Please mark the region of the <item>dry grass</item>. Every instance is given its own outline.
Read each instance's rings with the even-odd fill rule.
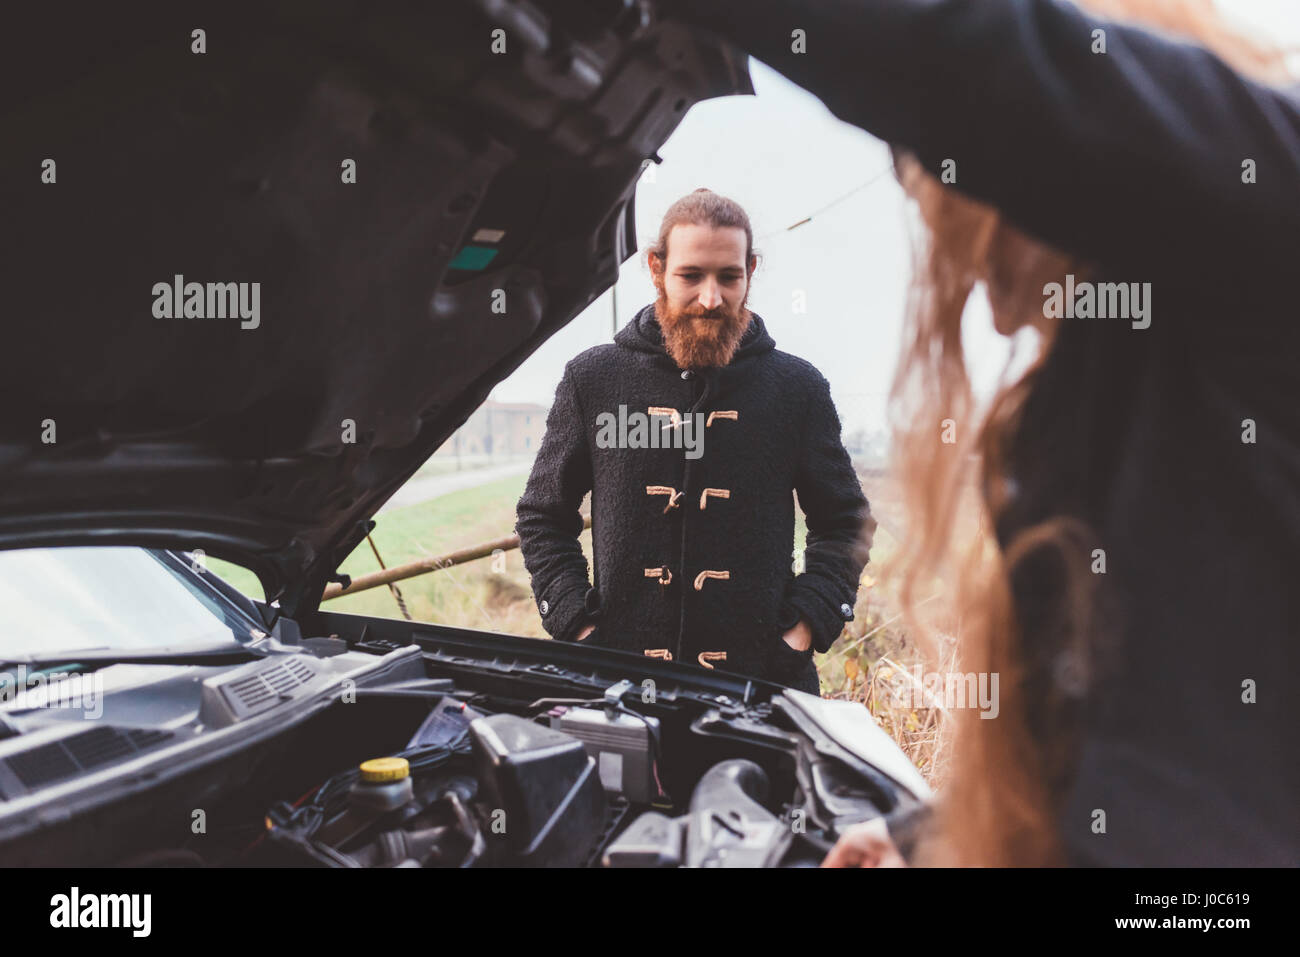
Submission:
[[[820,665],[824,696],[860,702],[870,711],[879,726],[894,740],[932,786],[936,789],[945,777],[948,755],[955,726],[951,716],[939,701],[930,706],[919,706],[913,690],[918,683],[915,669],[924,674],[934,668],[896,622],[886,619],[882,622],[878,613],[868,617],[869,637],[859,644],[850,640],[848,649],[833,648]],[[936,670],[948,670],[950,663]]]
[[[918,768],[931,786],[938,789],[945,778],[956,726],[955,716],[939,701],[913,692],[919,674],[957,672],[956,652],[961,625],[955,606],[953,583],[936,579],[918,593],[922,595],[917,612],[927,628],[938,637],[934,657],[927,656],[904,622],[894,560],[903,524],[901,498],[893,478],[864,474],[862,483],[880,524],[872,550],[871,562],[861,582],[854,621],[849,622],[839,640],[819,663],[823,696],[861,702]],[[979,535],[975,499],[967,497],[958,520],[959,535]]]

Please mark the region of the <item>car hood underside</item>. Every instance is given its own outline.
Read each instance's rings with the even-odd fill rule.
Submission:
[[[192,14],[158,2],[65,17],[25,10],[10,33],[2,200],[9,233],[20,238],[7,285],[10,360],[0,391],[7,412],[0,424],[0,547],[97,542],[198,549],[250,566],[290,615],[314,610],[325,581],[366,532],[369,519],[512,370],[612,283],[635,247],[632,203],[637,177],[694,101],[752,90],[743,56],[675,25],[656,22],[640,3],[580,2],[545,19],[526,4],[492,0],[384,8],[284,0],[259,7],[255,25],[229,11],[204,14],[205,53],[194,53]],[[32,157],[54,160],[35,175]]]

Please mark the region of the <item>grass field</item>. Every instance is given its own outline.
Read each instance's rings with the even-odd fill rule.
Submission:
[[[541,637],[545,635],[533,604],[526,574],[518,550],[399,582],[397,586],[413,619]],[[476,488],[459,491],[413,506],[382,513],[371,536],[386,567],[435,556],[513,533],[515,505],[523,491],[526,475],[508,477]],[[378,588],[332,600],[323,606],[329,610],[372,616],[403,617],[389,588]],[[379,570],[380,566],[369,544],[364,542],[344,562],[340,571],[354,577]],[[211,559],[208,566],[246,592],[261,598],[252,573]],[[583,533],[584,550],[590,556],[590,533]]]

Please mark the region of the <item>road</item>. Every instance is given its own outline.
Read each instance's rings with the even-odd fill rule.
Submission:
[[[395,509],[418,504],[454,492],[472,488],[511,476],[526,473],[531,467],[531,459],[433,476],[412,478],[380,509],[379,514]]]

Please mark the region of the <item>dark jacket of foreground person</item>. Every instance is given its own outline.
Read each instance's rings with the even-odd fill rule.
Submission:
[[[517,532],[544,626],[555,639],[572,640],[586,623],[598,626],[583,642],[774,680],[815,694],[819,688],[811,651],[795,652],[781,637],[802,618],[810,624],[815,649],[825,653],[852,615],[874,525],[859,481],[840,439],[840,425],[825,378],[804,360],[780,351],[756,314],[729,365],[699,373],[683,372],[666,352],[652,305],[647,307],[608,344],[589,349],[567,364],[548,418],[546,433],[518,508]],[[663,437],[660,448],[610,447],[600,428],[621,415],[627,423],[634,412],[646,416]],[[591,491],[594,587],[579,542],[581,501]],[[794,574],[794,492],[808,522],[804,571]],[[693,419],[700,455],[694,455],[686,434],[673,445],[672,413]]]
[[[1011,451],[1014,503],[997,530],[1001,539],[1051,516],[1069,515],[1089,525],[1106,556],[1104,612],[1117,645],[1084,702],[1082,746],[1060,815],[1061,836],[1074,864],[1295,866],[1300,860],[1300,565],[1300,327],[1295,279],[1300,240],[1300,97],[1243,77],[1201,47],[1087,15],[1070,4],[1048,0],[813,0],[693,0],[669,5],[674,15],[716,31],[819,96],[838,117],[914,152],[936,177],[947,157],[957,161],[956,189],[998,208],[1012,224],[1046,243],[1098,263],[1107,281],[1152,283],[1151,324],[1142,330],[1121,319],[1064,319]],[[1051,561],[1012,583],[1028,641],[1051,645]],[[791,53],[791,29],[806,30],[807,53]],[[1107,53],[1093,53],[1093,30],[1105,29]],[[1254,161],[1256,182],[1243,182],[1244,161]]]

